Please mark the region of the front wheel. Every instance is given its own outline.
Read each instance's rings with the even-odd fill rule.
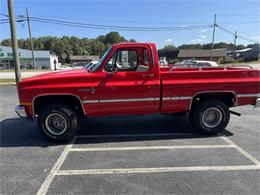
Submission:
[[[228,108],[224,102],[217,100],[208,100],[200,103],[190,111],[190,119],[192,124],[194,128],[203,134],[210,135],[214,135],[223,132],[229,122],[230,116],[230,114]]]
[[[45,107],[39,112],[38,121],[38,126],[41,133],[48,139],[52,141],[59,142],[64,142],[68,141],[74,137],[75,136],[79,126],[79,118],[76,112],[71,108],[65,105],[61,104],[52,104]]]

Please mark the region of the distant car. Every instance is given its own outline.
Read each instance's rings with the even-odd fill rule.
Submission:
[[[99,62],[97,61],[92,61],[90,62],[83,66],[85,67],[83,68],[90,69]]]
[[[217,63],[213,61],[209,61],[195,60],[186,60],[179,63],[176,63],[175,66],[182,67],[218,67],[218,64]]]
[[[168,63],[166,59],[166,57],[161,57],[159,61],[159,64],[162,65],[168,65]]]

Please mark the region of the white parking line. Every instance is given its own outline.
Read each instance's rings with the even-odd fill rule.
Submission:
[[[96,169],[76,170],[61,170],[55,173],[55,175],[85,175],[104,174],[121,174],[142,173],[154,173],[173,172],[177,172],[198,171],[231,171],[252,170],[260,170],[260,166],[258,165],[243,165],[241,166],[203,166],[183,167],[169,167],[149,168],[135,168],[115,169]]]
[[[74,138],[66,145],[63,151],[58,159],[51,170],[46,178],[42,184],[40,188],[37,193],[37,195],[42,195],[46,194],[48,189],[54,178],[56,173],[57,173],[60,168],[65,160],[67,155],[68,155],[70,149],[75,141],[75,138]]]
[[[243,149],[236,144],[232,141],[226,137],[221,137],[225,142],[233,146],[234,146],[235,149],[248,159],[252,162],[257,165],[260,165],[259,161],[254,157]]]
[[[153,137],[164,136],[185,136],[196,135],[198,134],[177,133],[169,134],[127,134],[105,135],[89,135],[77,136],[66,145],[63,151],[39,189],[36,195],[45,195],[47,192],[53,180],[56,175],[82,175],[105,174],[111,174],[144,173],[152,173],[173,172],[196,171],[231,171],[254,170],[260,170],[259,161],[252,156],[244,150],[238,146],[232,141],[226,137],[220,137],[229,145],[199,145],[177,146],[151,146],[129,147],[117,147],[95,148],[71,148],[75,142],[76,138],[97,138],[120,137],[140,137],[149,136]],[[147,168],[141,168],[107,169],[97,169],[75,170],[60,170],[60,168],[64,162],[69,152],[84,151],[104,151],[137,150],[177,149],[185,149],[188,148],[210,148],[234,148],[247,158],[257,165],[221,166],[204,166],[182,167],[169,167]]]
[[[75,137],[78,138],[100,138],[117,137],[147,137],[145,136],[149,137],[153,137],[168,136],[193,136],[195,135],[200,136],[200,135],[193,133],[163,133],[159,134],[114,134],[98,135],[80,135]]]
[[[130,147],[105,147],[87,148],[71,148],[70,151],[73,152],[85,152],[102,151],[124,151],[143,150],[165,150],[184,149],[206,149],[225,148],[232,148],[236,147],[232,145],[227,144],[229,145],[191,145],[173,146],[148,146]]]

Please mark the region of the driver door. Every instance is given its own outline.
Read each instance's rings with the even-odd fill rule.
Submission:
[[[112,115],[122,115],[137,114],[154,113],[159,111],[160,97],[160,85],[159,76],[156,74],[154,74],[155,69],[151,59],[151,53],[149,49],[145,47],[135,48],[125,48],[116,50],[112,56],[104,67],[102,72],[103,76],[103,81],[100,85],[98,89],[99,93],[100,104],[103,114]]]

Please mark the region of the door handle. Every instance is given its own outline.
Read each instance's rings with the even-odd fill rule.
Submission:
[[[154,74],[152,73],[148,74],[142,74],[142,77],[147,78],[148,77],[149,78],[153,78],[154,76]]]

